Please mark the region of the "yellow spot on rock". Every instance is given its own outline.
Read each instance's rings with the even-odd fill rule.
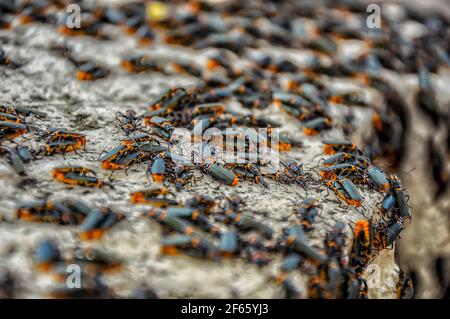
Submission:
[[[154,1],[149,4],[146,9],[146,13],[149,20],[154,21],[160,21],[166,19],[168,14],[168,10],[167,6],[163,3],[162,2]]]

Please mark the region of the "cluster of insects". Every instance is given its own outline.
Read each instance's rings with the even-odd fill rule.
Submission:
[[[406,137],[411,125],[407,105],[397,88],[383,76],[383,70],[417,74],[419,88],[415,96],[417,106],[436,127],[448,125],[448,113],[438,102],[431,78],[441,68],[450,67],[448,21],[440,15],[429,17],[418,10],[406,8],[404,17],[427,26],[429,32],[412,40],[401,35],[394,17],[383,18],[383,29],[369,30],[358,26],[366,23],[366,4],[344,1],[270,1],[226,1],[215,4],[205,1],[166,1],[155,7],[145,1],[128,2],[114,7],[91,6],[79,0],[83,14],[80,28],[70,28],[66,22],[68,1],[0,1],[0,29],[10,30],[14,25],[29,27],[36,23],[53,25],[68,43],[50,45],[48,50],[74,67],[74,78],[80,81],[103,81],[116,74],[100,57],[97,61],[82,59],[69,44],[71,37],[85,36],[101,41],[112,40],[111,28],[118,29],[144,47],[154,43],[188,48],[203,58],[194,61],[138,54],[120,56],[119,67],[130,74],[157,73],[161,76],[181,75],[197,79],[194,85],[171,87],[148,103],[145,109],[117,111],[114,124],[122,136],[116,146],[99,154],[98,167],[111,173],[109,181],[98,176],[92,167],[65,165],[53,167],[49,173],[55,181],[75,187],[114,189],[113,172],[146,165],[145,173],[151,186],[130,193],[130,204],[147,206],[143,215],[161,224],[164,230],[161,246],[162,253],[172,255],[179,253],[219,261],[225,258],[241,258],[260,266],[268,265],[280,252],[283,257],[280,273],[274,280],[285,288],[287,298],[300,294],[288,276],[298,268],[309,274],[308,291],[311,298],[366,298],[369,292],[363,274],[376,251],[392,247],[411,216],[407,196],[397,175],[387,175],[376,159],[384,159],[391,169],[399,169],[406,150]],[[345,225],[337,224],[325,237],[322,249],[311,245],[307,239],[322,205],[318,198],[307,197],[295,211],[298,221],[288,227],[278,237],[270,225],[249,215],[241,197],[235,195],[220,199],[198,194],[181,204],[173,190],[180,192],[205,180],[203,175],[209,175],[221,185],[236,186],[242,183],[253,183],[267,189],[276,185],[299,187],[305,191],[330,189],[347,208],[363,208],[363,190],[385,194],[377,208],[378,220],[360,220],[355,224],[350,256],[345,256]],[[27,163],[49,156],[83,156],[91,141],[83,134],[70,129],[37,125],[48,114],[29,108],[6,104],[0,106],[0,153],[20,176],[26,175]],[[17,207],[17,218],[31,222],[43,222],[78,227],[81,240],[96,239],[126,217],[109,208],[91,208],[77,200],[50,200],[46,198],[34,203],[26,203]],[[302,148],[304,140],[328,136],[333,129],[341,129],[346,139],[323,139],[323,153],[329,156],[320,161],[318,174],[300,160],[284,155],[294,148]],[[41,270],[57,272],[74,258],[83,264],[85,251],[78,256],[61,256],[55,242],[45,241],[37,246],[36,261]],[[431,138],[428,151],[437,198],[447,191],[449,183],[445,154]],[[355,112],[360,109],[371,109],[371,133],[364,138],[361,150],[351,141]],[[330,83],[336,78],[353,79],[360,87],[373,88],[381,93],[382,103],[373,106],[360,89],[338,91]],[[96,275],[122,263],[96,254],[86,262]],[[365,48],[360,54],[347,59],[340,57],[339,48],[347,39],[360,40]],[[302,131],[276,134],[284,123],[266,115],[272,112],[301,124]],[[185,128],[198,133],[189,139],[190,159],[175,152],[183,145],[178,128]],[[23,67],[8,51],[0,48],[0,68],[14,70]],[[111,296],[97,275],[89,279],[90,288],[83,292]],[[398,297],[411,297],[411,280],[403,273],[398,284]],[[280,166],[276,168],[269,158],[259,157],[260,151],[275,148],[281,152]],[[36,150],[17,142],[31,135],[43,142]],[[298,49],[307,50],[307,58],[300,62],[290,55],[281,52]],[[225,145],[238,155],[232,159],[219,156]],[[345,105],[345,118],[338,118],[335,111]],[[71,296],[71,292],[63,290],[53,293]],[[350,13],[356,23],[348,23]],[[257,152],[256,160],[248,155]],[[232,108],[237,103],[242,111]],[[269,52],[265,47],[278,48]],[[242,127],[256,130],[242,131]]]
[[[61,225],[70,225],[79,227],[79,236],[81,240],[99,239],[107,231],[119,222],[124,219],[124,215],[113,211],[107,207],[97,208],[90,207],[80,201],[72,199],[67,199],[55,201],[46,198],[33,202],[29,202],[19,205],[17,209],[17,218],[26,221],[42,223],[49,223]]]
[[[311,245],[306,235],[313,228],[314,218],[320,208],[319,200],[312,198],[307,198],[301,203],[298,211],[300,222],[293,223],[284,229],[280,236],[275,236],[275,232],[269,224],[251,217],[245,208],[245,203],[239,195],[235,194],[225,199],[224,204],[216,206],[217,201],[210,196],[197,195],[187,200],[183,205],[172,200],[171,205],[165,200],[164,208],[155,208],[148,210],[143,214],[160,223],[165,230],[161,243],[162,254],[175,255],[182,253],[193,257],[217,260],[232,258],[241,258],[262,267],[273,261],[273,252],[281,253],[283,257],[278,275],[273,278],[274,282],[282,286],[287,298],[296,298],[300,293],[288,276],[298,268],[309,275],[308,287],[310,298],[367,298],[367,284],[363,276],[364,269],[370,260],[372,253],[367,220],[356,222],[354,243],[352,247],[350,262],[346,261],[344,252],[345,244],[344,224],[338,223],[326,236],[323,250]],[[141,202],[135,200],[140,194],[135,192],[132,196],[132,202]],[[225,225],[232,226],[223,232]]]
[[[356,185],[367,186],[374,190],[384,193],[388,191],[390,183],[388,178],[380,167],[372,165],[371,160],[358,149],[355,144],[348,141],[336,140],[324,140],[324,153],[330,156],[321,160],[320,175],[322,179],[330,189],[334,191],[341,200],[349,205],[357,206],[361,206],[363,198]]]
[[[105,274],[118,271],[122,268],[122,261],[118,258],[94,248],[82,248],[78,247],[70,251],[66,251],[62,252],[55,241],[46,239],[40,242],[36,245],[34,259],[35,265],[37,270],[42,273],[51,274],[55,284],[49,294],[53,298],[113,298],[114,294],[104,282],[102,276]],[[67,270],[71,270],[71,265],[77,265],[80,272],[84,274],[82,279],[83,283],[82,287],[75,289],[66,284]]]
[[[361,246],[353,248],[364,266],[369,261],[373,252],[392,247],[399,238],[404,227],[404,223],[412,218],[411,210],[408,204],[408,196],[402,186],[399,178],[394,174],[387,176],[381,168],[373,165],[370,160],[354,144],[347,141],[324,141],[324,153],[332,156],[321,160],[322,165],[320,174],[328,188],[334,191],[339,200],[348,205],[361,206],[363,197],[358,187],[367,187],[385,195],[382,201],[378,204],[379,216],[378,220],[362,221],[358,222],[355,227],[355,245]]]
[[[268,141],[271,137],[270,133],[272,128],[279,127],[278,123],[266,119],[262,117],[243,115],[227,110],[223,102],[199,103],[205,100],[194,92],[189,92],[183,88],[175,88],[167,91],[150,103],[149,110],[139,117],[133,110],[116,113],[116,124],[126,135],[119,146],[103,154],[99,159],[104,169],[114,170],[127,169],[133,164],[141,162],[151,162],[148,167],[148,172],[152,177],[154,182],[174,183],[178,190],[187,184],[195,181],[194,168],[209,174],[225,185],[236,186],[240,180],[249,180],[267,187],[266,178],[271,178],[281,183],[299,185],[306,190],[313,181],[312,175],[305,170],[302,165],[292,158],[286,158],[281,161],[282,169],[274,171],[269,160],[259,159],[252,161],[248,158],[248,153],[252,152],[257,155],[256,149],[267,148]],[[183,158],[170,148],[179,141],[174,133],[176,127],[192,128],[200,137],[195,136],[194,151],[194,165],[190,158]],[[301,147],[301,142],[283,134],[272,141],[281,152],[289,150],[293,147]],[[235,146],[243,148],[243,152],[240,158],[218,160],[214,153],[222,151],[224,145],[234,150]],[[262,136],[256,131],[246,131],[239,129],[243,124],[247,127],[266,128],[269,136]],[[214,134],[209,135],[204,133],[213,128],[217,129]]]

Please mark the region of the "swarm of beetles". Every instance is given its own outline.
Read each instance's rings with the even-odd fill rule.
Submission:
[[[154,181],[152,187],[131,193],[130,203],[149,205],[143,215],[161,224],[165,228],[160,250],[165,254],[183,254],[217,261],[226,258],[241,258],[262,267],[272,261],[275,252],[284,255],[279,274],[274,280],[284,287],[288,299],[300,295],[288,276],[299,268],[309,274],[308,289],[310,298],[367,298],[368,286],[362,275],[377,251],[395,246],[406,220],[411,219],[408,198],[397,175],[388,174],[375,162],[384,158],[392,168],[399,168],[405,149],[405,138],[410,125],[406,106],[399,93],[382,75],[383,68],[402,73],[417,73],[420,85],[416,97],[417,105],[435,126],[448,125],[449,114],[438,104],[430,78],[431,73],[450,66],[448,20],[439,14],[429,16],[412,8],[406,8],[406,17],[428,26],[429,34],[410,40],[403,38],[396,28],[398,21],[382,17],[383,28],[373,31],[363,28],[367,7],[359,2],[340,1],[228,1],[212,5],[206,1],[168,2],[163,13],[153,11],[144,1],[128,3],[117,7],[89,7],[80,2],[83,13],[81,28],[71,29],[66,24],[65,1],[17,1],[0,0],[0,29],[11,29],[13,25],[50,24],[66,37],[89,36],[105,42],[109,39],[108,28],[114,24],[143,46],[159,43],[188,47],[195,50],[212,49],[205,64],[191,63],[182,60],[164,61],[145,55],[124,56],[119,65],[129,73],[157,72],[165,75],[182,74],[199,79],[196,86],[171,88],[149,103],[144,113],[128,110],[116,113],[115,125],[124,135],[119,145],[99,155],[99,167],[107,171],[126,170],[138,163],[148,163],[147,175]],[[356,221],[350,255],[345,257],[345,225],[337,224],[325,237],[322,250],[312,246],[307,237],[321,208],[320,199],[307,197],[295,211],[298,221],[287,227],[277,239],[270,226],[247,215],[244,201],[237,194],[220,200],[203,195],[196,195],[182,204],[169,189],[172,185],[177,192],[194,184],[207,173],[223,185],[235,186],[245,179],[266,188],[268,178],[279,184],[297,185],[305,190],[324,187],[334,193],[342,205],[360,207],[364,201],[359,188],[369,188],[386,195],[379,205],[379,219]],[[245,136],[239,127],[266,128],[269,133],[282,125],[271,119],[255,115],[255,110],[264,110],[271,104],[303,124],[303,135],[321,135],[339,125],[348,139],[352,131],[353,107],[373,108],[373,134],[368,137],[363,151],[346,139],[323,139],[325,157],[320,162],[317,176],[295,160],[283,157],[279,171],[262,158],[252,162],[246,156],[239,164],[202,156],[194,163],[183,161],[172,150],[176,128],[200,129],[202,133],[211,128],[219,129],[219,136],[202,137],[193,152],[200,155],[217,150],[217,138],[223,140],[230,135],[247,150],[267,147],[267,141],[259,136]],[[82,156],[88,141],[85,135],[63,128],[44,128],[37,123],[48,114],[22,106],[5,104],[0,106],[0,152],[19,175],[26,175],[26,163],[40,158],[74,153]],[[52,200],[43,197],[36,202],[22,204],[17,209],[17,217],[28,222],[42,222],[78,227],[80,240],[96,240],[126,217],[108,207],[94,208],[74,199]],[[101,276],[106,270],[120,268],[121,262],[98,252],[77,251],[63,257],[53,241],[44,241],[37,246],[35,259],[38,270],[55,273],[57,281],[61,279],[63,266],[76,260],[86,266],[91,277],[79,295],[113,297],[112,292],[102,283]],[[79,59],[68,44],[57,44],[50,47],[52,53],[68,60],[74,69],[74,77],[80,81],[97,81],[109,76],[112,72],[99,62]],[[78,166],[60,166],[49,172],[56,181],[76,187],[114,187],[114,182],[100,179],[92,168]],[[327,86],[325,79],[331,77],[352,78],[383,93],[384,107],[372,106],[359,91],[337,93]],[[439,198],[449,185],[444,156],[431,138],[428,151]],[[311,57],[302,64],[283,57],[261,52],[255,54],[250,51],[267,45],[288,49],[308,49]],[[365,51],[356,58],[343,59],[338,56],[338,45],[346,39],[358,39],[366,44]],[[396,293],[399,298],[413,297],[412,280],[402,271]],[[276,141],[281,152],[303,145],[296,135],[281,134]],[[18,69],[24,66],[0,48],[0,68]],[[343,124],[332,116],[332,107],[340,104],[352,106]],[[13,142],[29,134],[39,138],[41,145],[37,150]],[[52,292],[53,296],[73,297],[73,292],[63,287]],[[236,102],[249,112],[240,114],[229,107],[230,102]],[[298,17],[314,20],[314,28],[306,28]],[[236,56],[245,56],[249,63],[243,67],[236,63]],[[346,23],[350,12],[361,24]],[[2,290],[9,292],[12,278]]]

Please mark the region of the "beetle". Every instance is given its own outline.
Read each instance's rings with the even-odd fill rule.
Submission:
[[[27,163],[33,160],[33,155],[31,151],[27,146],[18,145],[15,147],[15,151],[21,160],[22,162]]]
[[[239,250],[239,240],[238,236],[236,232],[230,231],[231,232],[226,232],[221,235],[220,239],[220,243],[218,248],[222,257],[229,258],[236,254]]]
[[[214,208],[216,206],[216,202],[215,199],[207,195],[197,194],[192,197],[187,200],[186,200],[185,204],[187,207],[191,207],[205,214],[209,214]]]
[[[322,142],[324,145],[324,153],[330,155],[332,155],[338,152],[341,152],[354,153],[356,149],[356,145],[348,141],[332,140],[323,140]]]
[[[149,107],[148,107],[150,111],[154,111],[160,109],[164,109],[167,113],[171,113],[175,109],[179,108],[185,102],[189,100],[189,95],[185,88],[175,88],[174,89],[170,89],[164,92],[158,96],[151,102]],[[147,123],[152,119],[144,117],[144,124],[148,125]]]
[[[261,238],[255,234],[251,234],[247,241],[242,244],[244,246],[243,250],[243,254],[249,262],[253,263],[260,267],[268,264],[271,260],[268,250]]]
[[[28,108],[23,106],[13,106],[15,107],[8,105],[0,105],[0,112],[1,112],[14,115],[18,117],[22,121],[23,121],[25,117],[32,116],[42,119],[47,117],[47,113],[33,109]]]
[[[223,113],[225,111],[225,107],[224,104],[220,103],[207,103],[203,104],[199,104],[194,107],[192,111],[192,115],[195,116],[203,115],[208,114],[214,114],[214,116],[220,117]]]
[[[312,230],[314,220],[318,213],[318,209],[319,203],[317,199],[310,197],[309,197],[300,203],[299,211],[298,209],[298,214],[300,218],[300,221],[304,231],[307,232],[311,230]]]
[[[170,216],[188,219],[206,231],[210,233],[215,236],[220,237],[220,233],[218,228],[209,221],[208,217],[199,211],[194,208],[190,207],[167,207],[167,214]]]
[[[154,116],[149,120],[148,121],[146,117],[144,117],[144,124],[152,127],[152,133],[153,133],[167,140],[170,139],[171,135],[175,128],[171,120],[167,118],[165,118]]]
[[[342,298],[345,294],[344,290],[345,284],[345,271],[339,261],[333,258],[329,260],[325,270],[326,272],[327,283],[326,287],[331,298]]]
[[[205,257],[207,253],[206,247],[202,246],[202,242],[197,236],[189,235],[176,234],[169,236],[163,237],[161,240],[161,253],[168,255],[178,255],[180,248],[184,252],[190,255],[195,255],[194,253],[190,253],[189,250],[196,252],[200,250],[200,256]]]
[[[268,187],[257,167],[253,165],[250,163],[243,164],[233,163],[227,163],[224,167],[225,169],[229,169],[239,178],[245,179],[252,180],[257,184],[261,183],[264,187]]]
[[[414,287],[412,279],[402,270],[400,270],[399,275],[399,279],[396,286],[396,293],[397,299],[412,299],[414,294]]]
[[[47,155],[58,153],[63,154],[69,152],[77,152],[75,151],[82,148],[84,149],[86,145],[86,136],[83,134],[68,131],[67,129],[61,128],[51,128],[47,130],[46,136],[46,142],[45,147],[41,148],[39,152],[43,152]]]
[[[337,50],[338,47],[336,42],[330,37],[329,36],[324,34],[325,35],[318,35],[308,40],[305,44],[306,47],[314,51],[322,53],[328,55],[332,56],[336,54]]]
[[[390,193],[388,193],[385,197],[382,203],[382,209],[386,212],[388,212],[392,207],[393,209],[395,202],[396,204],[396,200],[394,195]]]
[[[326,262],[327,257],[323,254],[319,252],[309,245],[303,230],[301,226],[293,224],[293,225],[289,226],[288,231],[288,236],[286,240],[286,246],[291,247],[295,251],[306,256],[306,257],[314,262],[321,264]]]
[[[370,184],[377,190],[381,192],[387,192],[389,189],[390,184],[386,176],[378,167],[372,166],[367,171],[369,178]]]
[[[220,50],[222,51],[215,52],[209,56],[207,61],[206,68],[211,71],[216,69],[219,67],[221,67],[227,70],[228,74],[232,74],[232,69],[231,62],[227,55],[225,50]]]
[[[182,234],[188,235],[192,235],[195,230],[194,226],[186,221],[178,217],[168,215],[166,211],[160,210],[152,209],[146,212],[147,216],[148,216],[154,219],[173,230]]]
[[[307,121],[304,125],[304,129],[303,131],[305,135],[316,135],[323,130],[330,129],[331,127],[331,121],[327,118],[321,117],[320,117]]]
[[[121,144],[121,145],[109,151],[102,155],[99,159],[101,162],[101,168],[109,170],[114,170],[127,169],[131,165],[144,159],[149,155],[144,152],[142,152],[133,144],[127,144],[125,145]]]
[[[208,238],[196,230],[194,226],[178,217],[172,216],[163,211],[153,209],[146,212],[146,215],[156,220],[164,225],[169,228],[179,233],[197,238],[196,240],[206,251],[208,256],[212,258],[216,258],[218,251],[216,245]]]
[[[151,28],[146,24],[142,25],[137,29],[137,30],[136,34],[138,38],[138,41],[141,46],[147,46],[151,44],[154,39],[155,35]]]
[[[45,11],[46,8],[41,6],[27,6],[27,7],[23,9],[20,13],[20,23],[25,25],[33,22],[37,22],[46,23],[50,22],[50,17]]]
[[[299,185],[305,190],[307,191],[309,187],[310,183],[313,179],[311,173],[307,172],[304,172],[303,166],[302,164],[298,164],[295,160],[288,158],[281,160],[281,164],[285,167],[284,171],[284,175],[289,179],[293,179],[293,181]]]
[[[300,95],[292,94],[280,91],[275,91],[273,94],[273,98],[276,105],[282,106],[283,104],[296,109],[301,109],[305,107],[310,107],[311,103]]]
[[[174,199],[166,197],[169,195],[174,195],[168,191],[166,187],[156,185],[151,188],[144,190],[133,192],[130,195],[130,200],[131,204],[150,204],[159,207],[178,206],[179,202]]]
[[[104,78],[110,74],[110,71],[101,65],[90,62],[80,64],[77,69],[76,78],[81,81],[91,81]]]
[[[189,183],[195,180],[195,177],[193,171],[194,166],[182,165],[176,165],[173,170],[173,177],[171,177],[177,191],[181,191],[182,188]]]
[[[272,228],[267,224],[254,219],[247,215],[244,215],[240,213],[236,214],[237,213],[229,213],[226,217],[226,222],[231,223],[238,227],[240,230],[245,231],[253,230],[257,231],[263,235],[267,239],[271,239],[274,232]]]
[[[7,139],[13,139],[22,135],[28,132],[28,128],[25,124],[6,121],[0,121],[0,140]]]
[[[292,147],[296,147],[300,148],[303,147],[303,141],[299,139],[287,134],[282,133],[278,136],[280,137],[280,149],[282,148],[282,144],[281,143],[286,144],[287,149],[285,150],[289,150]],[[276,124],[280,124],[278,123],[273,123]],[[269,132],[270,133],[271,133],[270,129]]]
[[[227,86],[226,87],[213,89],[199,95],[197,100],[201,103],[209,103],[218,102],[224,99],[229,98],[231,97],[236,88],[233,84],[231,84]]]
[[[347,299],[359,299],[367,294],[366,292],[368,288],[366,281],[360,277],[355,277],[354,276],[348,285],[348,290]]]
[[[308,292],[309,298],[314,299],[329,299],[333,298],[332,293],[328,287],[328,280],[327,265],[319,265],[311,274],[307,283],[308,287]]]
[[[340,263],[344,256],[345,242],[346,237],[344,232],[345,224],[341,222],[337,222],[333,227],[331,231],[327,233],[324,240],[324,244],[328,258],[336,258]]]
[[[36,206],[28,213],[36,213],[32,216],[37,219],[33,221],[44,222],[49,222],[54,224],[65,225],[79,225],[91,211],[90,207],[86,206],[82,202],[78,202],[73,200],[61,200],[57,201],[46,201],[45,205],[42,212],[36,211]]]
[[[136,112],[132,110],[128,110],[124,113],[119,112],[116,112],[116,123],[127,135],[134,131],[139,130],[140,126],[141,120],[137,115],[136,117]]]
[[[308,294],[309,298],[314,299],[331,299],[331,294],[327,287],[327,283],[326,272],[324,268],[320,266],[309,276],[307,286],[308,284]]]
[[[181,61],[176,61],[171,64],[171,66],[176,73],[191,75],[192,76],[201,78],[202,74],[202,70],[194,65]]]
[[[11,29],[12,25],[12,21],[11,16],[7,15],[2,15],[0,18],[0,29],[4,29],[8,30]]]
[[[49,239],[39,242],[35,251],[35,260],[38,270],[46,272],[50,270],[53,265],[57,262],[61,260],[61,255],[59,250],[53,240],[47,240]]]
[[[122,144],[118,146],[109,151],[104,153],[100,156],[98,160],[102,163],[102,168],[106,169],[110,169],[107,167],[110,167],[110,162],[114,160],[120,155],[132,149],[134,149],[134,145],[122,145]]]
[[[161,150],[159,152],[163,152],[167,148],[160,148],[155,145],[160,145],[160,142],[153,136],[148,133],[143,132],[145,133],[141,133],[131,134],[127,137],[121,140],[121,144],[126,145],[133,145],[133,144],[142,151],[151,151],[151,146],[146,147],[150,144],[155,147],[155,152],[158,152],[158,149],[159,149]]]
[[[234,186],[238,185],[239,181],[238,177],[230,170],[224,167],[224,166],[213,160],[206,160],[200,167],[204,170],[209,173],[221,182],[227,185]]]
[[[282,134],[280,135],[279,136],[279,148],[278,146],[279,151],[287,151],[291,150],[292,146],[291,141],[286,135]]]
[[[38,150],[37,154],[43,153],[46,155],[58,154],[56,153],[62,154],[70,152],[75,152],[78,148],[77,144],[79,143],[75,141],[66,140],[56,141],[52,141],[48,140],[46,144]]]
[[[369,106],[361,92],[357,91],[352,91],[354,92],[347,92],[342,94],[334,95],[330,98],[330,101],[334,103],[350,105],[356,105],[360,107],[365,107]]]
[[[0,147],[0,155],[1,155],[5,154],[10,164],[17,174],[21,175],[25,174],[25,167],[23,162],[21,158],[18,153],[14,150],[5,148],[6,147]]]
[[[63,43],[61,44],[50,45],[49,50],[53,53],[59,56],[67,58],[72,57],[72,55],[73,51],[71,47]]]
[[[77,225],[81,224],[87,215],[91,212],[91,208],[80,201],[71,199],[66,199],[55,201],[51,201],[47,199],[43,199],[38,201],[19,205],[16,212],[18,218],[23,220],[35,222],[47,222],[62,225]]]
[[[341,179],[340,182],[342,186],[345,191],[349,196],[350,199],[346,201],[351,205],[358,206],[362,203],[363,198],[358,189],[353,183],[351,180],[347,179]]]
[[[393,219],[386,223],[381,221],[375,228],[374,235],[374,245],[377,250],[386,249],[389,247],[392,247],[395,241],[399,238],[400,234],[404,228],[403,220],[400,216],[398,219]]]
[[[416,102],[418,106],[432,121],[435,126],[440,122],[441,118],[441,114],[436,98],[435,92],[432,85],[430,77],[429,72],[426,67],[420,64],[418,78],[419,76],[419,89],[416,98]]]
[[[124,31],[128,34],[131,35],[135,35],[137,32],[138,28],[144,24],[145,19],[145,15],[133,13],[132,11],[136,10],[136,8],[130,8],[132,9],[128,9],[125,11],[130,11],[132,12],[127,12],[128,14],[124,17],[120,17],[119,20],[121,24],[123,24]]]
[[[150,169],[149,169],[153,178],[154,182],[158,183],[162,183],[163,181],[166,170],[165,165],[164,159],[160,157],[156,157],[153,162]]]
[[[0,113],[0,121],[11,122],[16,123],[20,123],[20,120],[16,115],[7,113]]]
[[[303,119],[305,115],[304,116],[306,110],[298,109],[288,104],[281,102],[275,101],[275,105],[278,106],[284,111],[290,115],[294,117],[299,119]]]
[[[224,212],[228,214],[230,213],[239,214],[242,210],[242,209],[245,205],[245,203],[243,199],[239,194],[235,193],[234,193],[225,198],[226,200],[225,204],[223,208]]]
[[[300,267],[302,262],[303,262],[302,258],[299,254],[293,253],[289,253],[283,260],[280,266],[280,269],[283,275],[294,270]],[[280,277],[283,278],[284,276]]]
[[[391,189],[390,189],[395,198],[396,202],[396,206],[398,207],[399,212],[399,216],[403,218],[404,219],[409,218],[409,220],[412,216],[411,215],[410,209],[407,202],[407,198],[408,198],[405,192],[402,187],[400,179],[395,175],[394,174],[389,176],[390,185]]]
[[[212,34],[207,37],[201,41],[198,41],[195,46],[196,49],[200,49],[214,47],[218,48],[227,49],[237,54],[241,54],[243,49],[249,44],[248,36],[242,31],[240,32],[236,32],[233,34],[227,33],[229,34],[222,34],[218,33]]]
[[[17,207],[16,214],[17,218],[27,221],[36,222],[44,221],[45,220],[50,220],[47,218],[48,201],[45,199],[36,201],[22,204]],[[51,220],[55,220],[53,217]]]
[[[102,24],[97,15],[92,13],[88,13],[83,16],[82,23],[80,28],[71,28],[67,26],[66,22],[68,18],[68,13],[66,13],[66,17],[60,20],[58,27],[58,31],[63,34],[67,36],[81,36],[86,35],[93,36],[99,39],[104,40],[110,39],[102,30]]]
[[[349,205],[355,206],[357,207],[361,205],[363,199],[361,195],[355,185],[348,179],[338,180],[327,181],[326,184],[329,188],[333,190],[340,199]]]
[[[358,273],[363,270],[361,269],[367,264],[371,257],[373,241],[372,232],[371,227],[372,227],[371,223],[365,220],[360,220],[355,223],[354,230],[354,239],[352,249],[350,255],[350,265],[356,268]]]
[[[119,169],[123,169],[127,170],[132,164],[137,163],[144,160],[145,159],[149,156],[148,154],[134,147],[128,151],[124,152],[113,161],[113,163],[109,162],[102,166],[107,168],[108,169],[114,170]]]
[[[123,68],[129,72],[136,73],[144,72],[149,71],[154,71],[164,73],[164,70],[153,60],[148,56],[144,55],[140,56],[134,56],[123,58],[120,63]]]
[[[184,219],[188,219],[203,229],[216,237],[220,237],[221,235],[218,228],[210,222],[208,218],[195,209],[190,207],[167,207],[167,215],[174,217],[182,218]]]
[[[344,162],[346,162],[353,158],[353,154],[345,153],[347,152],[339,152],[337,153],[336,153],[327,158],[325,158],[321,160],[323,165],[326,166],[328,166],[340,164]]]
[[[326,166],[322,167],[321,170],[320,174],[322,178],[322,179],[329,180],[335,180],[339,177],[343,176],[348,177],[352,174],[355,173],[364,173],[364,170],[360,167],[358,165],[354,165],[349,163],[340,163],[342,164],[338,164]]]
[[[169,237],[163,238],[161,242],[162,246],[162,252],[165,254],[171,254],[169,255],[177,254],[178,248],[182,248],[184,253],[194,257],[199,257],[217,260],[219,255],[218,250],[214,243],[204,236],[197,232],[192,233],[194,234],[186,235],[176,235]]]
[[[112,187],[112,185],[97,178],[95,172],[92,170],[84,167],[78,166],[68,166],[64,167],[57,167],[52,170],[52,177],[60,182],[67,184],[89,187],[102,188],[106,186]]]
[[[79,227],[81,240],[87,240],[98,239],[102,237],[104,233],[112,227],[117,223],[125,218],[123,214],[116,213],[108,208],[104,207],[97,209],[93,209],[87,216]]]
[[[264,109],[268,107],[272,102],[272,93],[270,89],[266,88],[267,89],[264,89],[260,92],[251,92],[254,94],[241,94],[237,95],[237,100],[241,103],[243,107],[251,109]]]

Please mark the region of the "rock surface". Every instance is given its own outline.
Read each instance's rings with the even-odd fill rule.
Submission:
[[[160,253],[161,228],[158,224],[140,216],[145,207],[133,206],[129,203],[129,193],[149,185],[145,164],[134,165],[127,173],[115,172],[113,176],[114,189],[96,190],[81,188],[68,188],[52,179],[50,170],[57,166],[71,164],[82,165],[93,169],[106,180],[110,173],[100,169],[97,159],[101,153],[114,147],[124,137],[114,124],[116,111],[134,110],[141,114],[153,97],[169,88],[177,86],[189,87],[197,82],[193,77],[152,73],[130,74],[119,67],[120,59],[132,53],[147,54],[158,59],[186,59],[200,65],[205,64],[208,50],[199,52],[184,48],[155,44],[147,48],[139,46],[135,39],[124,34],[119,28],[111,26],[108,31],[113,40],[101,41],[87,37],[64,38],[51,26],[39,24],[28,26],[16,25],[12,31],[0,31],[1,47],[14,59],[28,63],[17,71],[0,68],[1,89],[0,100],[16,105],[24,105],[49,113],[48,118],[33,123],[43,127],[64,127],[87,135],[87,146],[81,157],[75,154],[51,156],[31,162],[27,167],[27,176],[35,182],[24,187],[18,185],[20,179],[4,160],[0,159],[0,260],[0,266],[12,269],[18,280],[20,288],[18,297],[45,297],[53,283],[50,277],[36,273],[33,263],[33,249],[38,241],[45,238],[56,239],[62,251],[81,245],[97,247],[124,260],[126,270],[105,276],[105,281],[118,297],[128,297],[144,283],[160,297],[227,298],[284,298],[286,292],[274,281],[282,257],[276,254],[270,266],[258,267],[241,260],[229,260],[218,263],[182,256],[165,256]],[[368,220],[377,216],[377,205],[385,195],[366,188],[361,189],[364,197],[363,207],[357,210],[342,205],[333,193],[328,194],[324,187],[306,192],[298,186],[280,185],[268,179],[268,189],[245,181],[235,187],[221,186],[209,176],[204,176],[201,181],[177,194],[177,198],[184,200],[197,193],[208,194],[219,199],[224,195],[239,193],[244,198],[248,212],[256,219],[266,221],[279,236],[283,227],[299,219],[292,213],[297,204],[308,196],[319,198],[321,208],[310,236],[311,243],[320,248],[326,234],[338,221],[346,224],[347,252],[350,248],[355,221],[363,219]],[[416,168],[413,173],[404,175],[414,214],[414,220],[401,242],[402,261],[412,266],[426,278],[431,278],[429,267],[430,257],[450,252],[448,221],[444,212],[449,212],[448,194],[439,202],[433,204],[428,190],[426,161],[417,161],[422,147],[411,147],[403,172]],[[79,242],[76,230],[70,227],[27,223],[15,219],[16,204],[41,197],[49,193],[52,199],[67,198],[78,198],[94,206],[108,206],[125,214],[128,220],[113,228],[96,243]],[[257,112],[284,123],[281,130],[302,138],[304,145],[281,155],[299,160],[308,171],[314,173],[323,154],[322,139],[326,137],[344,137],[340,125],[322,136],[305,137],[302,132],[302,124],[271,105],[267,110]],[[395,263],[394,251],[381,251],[368,268],[369,298],[394,298],[399,267]],[[106,79],[88,83],[75,80],[73,66],[65,59],[52,54],[49,50],[51,43],[69,43],[77,57],[99,62],[113,71]],[[361,141],[370,123],[371,109],[355,108],[356,128],[353,141]],[[329,77],[328,83],[344,91],[355,88],[365,91],[374,104],[378,104],[377,93],[351,81],[338,82]],[[308,52],[267,48],[268,52],[291,57],[300,63]],[[298,273],[292,277],[302,297],[307,297],[306,274]],[[415,125],[410,140],[413,145],[417,137],[426,135],[428,124]],[[42,144],[35,135],[25,136],[16,141],[36,148]],[[398,88],[405,93],[405,97],[413,106],[410,95],[415,84],[407,81],[396,80],[406,85]],[[436,296],[431,280],[424,279],[422,297]],[[331,109],[339,120],[349,107],[334,104]],[[341,44],[343,55],[351,45],[359,49],[365,45],[356,41]],[[444,89],[448,72],[436,84]],[[245,66],[246,58],[236,57],[236,62]],[[443,104],[448,105],[450,97],[442,97]]]

